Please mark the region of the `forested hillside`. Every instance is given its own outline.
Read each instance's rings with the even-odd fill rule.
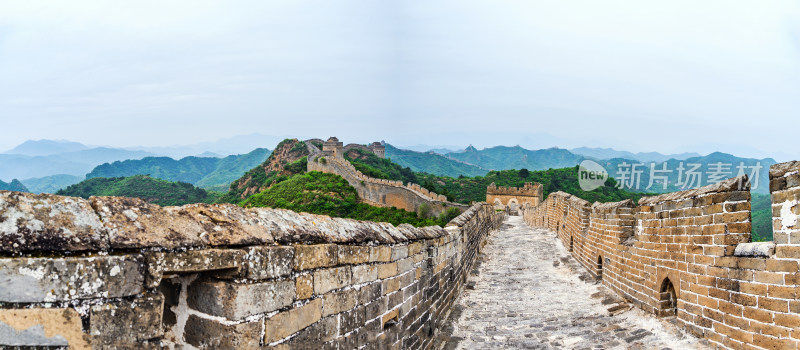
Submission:
[[[58,195],[72,196],[86,198],[93,196],[119,196],[140,198],[152,203],[164,206],[172,206],[195,203],[210,203],[215,201],[219,194],[213,193],[184,182],[173,182],[142,175],[137,175],[129,177],[123,177],[105,178],[99,177],[88,179],[68,187],[57,192]]]
[[[243,155],[232,155],[224,158],[202,157],[187,157],[177,160],[167,157],[147,157],[142,159],[119,161],[103,164],[94,168],[91,172],[87,174],[86,178],[104,177],[125,177],[135,175],[148,175],[152,177],[172,181],[179,181],[193,184],[209,189],[226,190],[230,183],[238,178],[248,170],[264,161],[270,153],[268,149],[260,148]]]
[[[294,211],[380,222],[388,222],[396,225],[407,223],[416,226],[444,225],[452,219],[461,213],[458,209],[451,210],[438,217],[428,217],[422,209],[420,214],[395,208],[384,208],[372,206],[364,203],[359,203],[356,189],[349,184],[346,180],[338,175],[318,172],[317,171],[293,175],[259,193],[252,195],[241,204],[245,207],[266,207],[290,209]]]

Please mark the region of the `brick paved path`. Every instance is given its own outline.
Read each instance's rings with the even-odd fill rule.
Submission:
[[[629,306],[594,281],[568,252],[551,231],[529,228],[519,216],[510,216],[499,232],[492,234],[477,263],[444,331],[439,336],[446,349],[705,349],[697,338],[678,331],[669,318],[660,319]]]

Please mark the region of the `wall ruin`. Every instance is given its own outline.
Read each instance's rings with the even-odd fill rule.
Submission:
[[[770,186],[773,204],[774,242],[750,243],[751,223],[749,186],[746,177],[736,178],[698,189],[643,198],[636,204],[629,200],[615,203],[590,203],[563,192],[553,193],[538,206],[525,209],[523,216],[530,225],[552,229],[578,261],[607,287],[642,309],[660,316],[676,316],[680,325],[695,335],[706,338],[718,348],[739,349],[795,349],[800,343],[800,268],[800,225],[797,220],[800,213],[800,161],[773,165],[770,171]]]
[[[486,204],[476,204],[442,228],[367,222],[265,208],[244,209],[237,206],[196,204],[179,207],[160,207],[134,198],[106,197],[79,198],[0,191],[0,347],[140,348],[149,349],[188,345],[203,349],[219,348],[334,349],[366,345],[368,349],[428,349],[434,346],[434,334],[446,318],[489,231],[498,227],[503,217]]]

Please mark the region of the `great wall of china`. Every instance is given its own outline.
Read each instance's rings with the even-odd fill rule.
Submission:
[[[721,348],[738,349],[796,349],[800,341],[800,225],[800,161],[773,165],[770,170],[774,232],[774,241],[751,243],[751,214],[749,186],[746,177],[733,179],[697,189],[643,198],[636,204],[628,200],[615,203],[591,203],[562,192],[552,193],[539,206],[524,208],[524,218],[531,226],[548,228],[555,232],[574,257],[606,286],[643,310],[662,316],[675,315],[683,328]]]
[[[376,153],[379,157],[384,158],[384,147],[378,143],[374,143],[368,147],[357,145],[349,145],[345,146],[334,137],[324,142],[322,151],[311,142],[306,142],[311,154],[308,158],[308,171],[317,171],[336,174],[341,176],[357,190],[360,200],[375,206],[400,208],[408,211],[417,212],[421,206],[427,205],[432,215],[439,215],[448,208],[457,208],[462,211],[469,207],[458,203],[448,202],[446,197],[432,192],[414,183],[404,184],[400,181],[372,178],[365,175],[359,171],[348,161],[343,156],[346,151],[353,148],[362,148]]]
[[[442,228],[365,222],[266,208],[245,209],[232,205],[191,205],[163,208],[137,199],[113,197],[79,198],[0,191],[0,284],[0,346],[68,347],[72,349],[105,348],[172,348],[187,345],[203,349],[232,348],[319,349],[354,348],[363,343],[369,348],[431,349],[435,332],[445,319],[488,232],[499,226],[503,216],[484,203],[476,204]]]
[[[543,199],[543,188],[541,184],[535,183],[525,183],[523,187],[508,187],[502,186],[498,187],[495,183],[491,183],[487,188],[486,197],[486,202],[495,206],[496,208],[508,210],[516,214],[520,208],[539,205]]]
[[[79,198],[0,191],[0,347],[139,348],[229,348],[324,349],[429,349],[438,347],[436,333],[442,328],[489,233],[500,226],[506,215],[488,203],[477,203],[442,228],[367,222],[273,209],[201,204],[165,208],[134,198],[106,197]],[[643,198],[637,202],[591,203],[559,191],[541,201],[541,185],[523,187],[536,203],[522,204],[523,219],[531,226],[551,229],[575,259],[605,286],[639,308],[657,316],[673,316],[681,327],[721,349],[797,349],[800,339],[800,161],[774,165],[770,170],[774,231],[774,242],[751,242],[750,192],[745,176],[697,189]],[[404,189],[430,201],[436,197],[396,183],[365,179],[352,172],[357,181]],[[309,156],[309,169],[322,157],[336,159],[323,150]],[[356,170],[333,159],[345,172]]]

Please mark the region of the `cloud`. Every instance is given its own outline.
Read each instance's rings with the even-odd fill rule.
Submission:
[[[186,0],[125,3],[86,0],[79,3],[7,1],[0,4],[0,116],[7,135],[0,142],[2,150],[28,139],[55,138],[121,146],[189,143],[254,132],[322,137],[334,134],[345,140],[397,139],[406,144],[450,144],[531,142],[541,133],[572,148],[584,142],[636,151],[671,151],[685,144],[742,144],[773,152],[800,148],[796,137],[775,137],[776,126],[796,125],[800,71],[797,23],[800,7],[795,1],[771,1],[755,7],[747,1],[676,1],[657,3],[621,1],[486,1],[468,0],[381,2],[280,0],[223,2]]]

